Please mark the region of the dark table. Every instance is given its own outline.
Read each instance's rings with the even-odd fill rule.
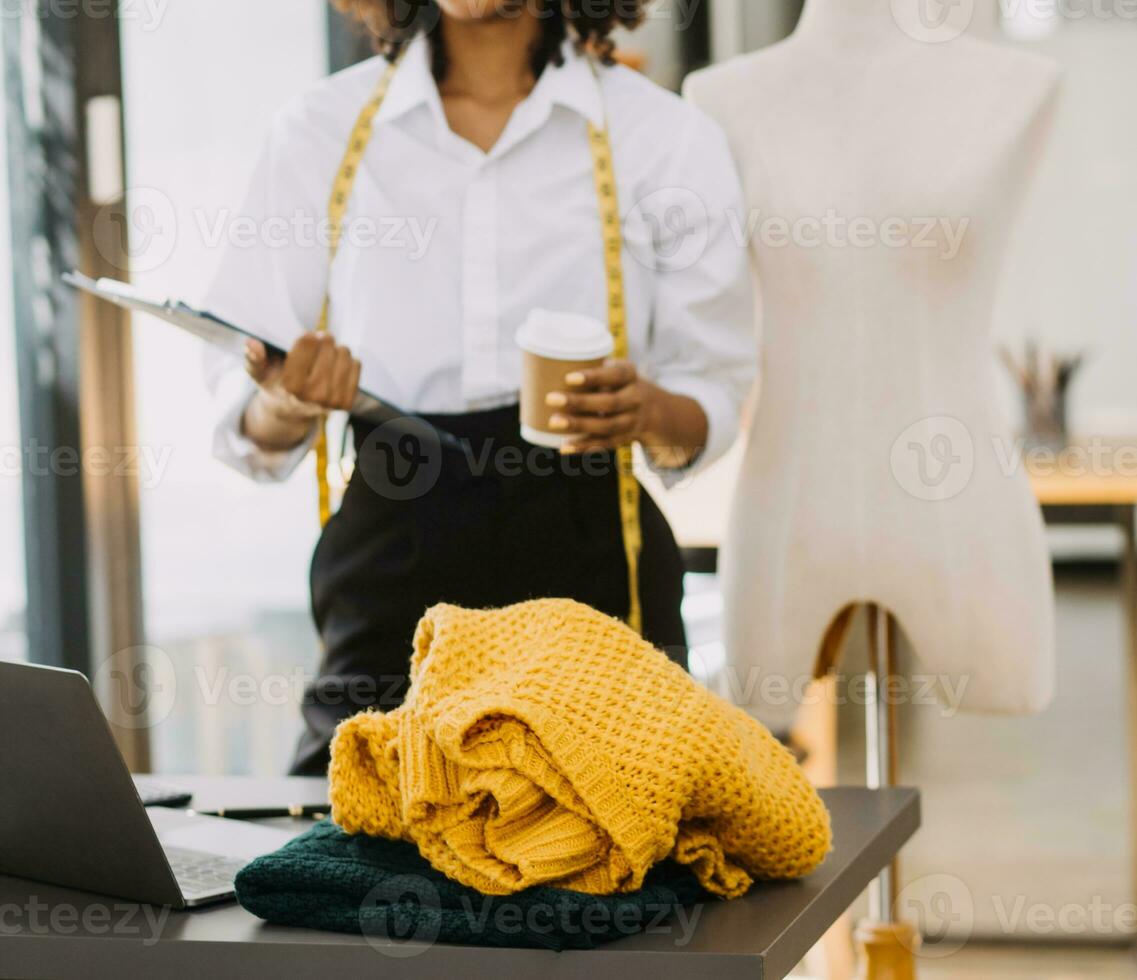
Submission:
[[[822,791],[833,817],[835,849],[820,870],[802,882],[757,884],[745,898],[731,902],[713,901],[690,911],[686,924],[673,919],[656,932],[625,938],[595,951],[552,952],[401,943],[264,924],[233,903],[190,912],[174,912],[0,876],[0,978],[81,978],[166,977],[231,980],[377,976],[429,980],[531,978],[546,980],[606,980],[689,980],[694,977],[734,980],[784,978],[914,833],[920,824],[919,793],[912,789],[840,788]],[[201,803],[222,804],[231,791],[240,790],[244,799],[267,800],[254,781],[217,784],[194,780]]]

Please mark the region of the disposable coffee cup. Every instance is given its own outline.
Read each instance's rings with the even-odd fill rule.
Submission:
[[[534,445],[558,448],[569,441],[569,436],[552,430],[550,419],[561,410],[546,406],[546,396],[552,392],[565,392],[567,374],[599,367],[613,352],[613,341],[607,326],[598,319],[582,315],[534,309],[517,332],[516,341],[523,355],[521,395],[521,436]]]

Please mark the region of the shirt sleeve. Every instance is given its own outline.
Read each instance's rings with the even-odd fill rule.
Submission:
[[[651,337],[644,372],[666,390],[692,398],[703,408],[709,425],[705,449],[685,469],[654,468],[668,487],[712,463],[726,452],[738,436],[743,403],[756,377],[757,343],[754,327],[754,303],[745,242],[743,197],[737,174],[723,131],[702,112],[689,107],[689,119],[667,173],[637,204],[650,231],[651,257],[657,271]]]
[[[316,327],[328,277],[328,244],[320,235],[324,228],[326,201],[335,169],[319,140],[306,136],[302,120],[293,113],[283,113],[275,121],[257,164],[244,202],[237,211],[222,209],[215,217],[223,251],[215,276],[203,299],[202,307],[288,350],[299,335]],[[205,354],[205,377],[213,402],[212,452],[217,459],[257,481],[283,481],[294,471],[314,443],[316,426],[303,443],[287,451],[264,451],[242,433],[244,410],[257,389],[239,361],[209,348]]]

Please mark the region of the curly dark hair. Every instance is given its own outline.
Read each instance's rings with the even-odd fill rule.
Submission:
[[[578,49],[587,50],[606,64],[612,63],[615,44],[609,35],[617,27],[634,28],[642,22],[649,0],[500,0],[506,9],[519,12],[527,5],[532,5],[544,27],[530,57],[534,76],[539,76],[547,64],[562,65],[561,45],[570,36]],[[332,4],[371,36],[375,50],[388,58],[396,57],[405,45],[418,34],[425,33],[431,43],[433,75],[440,80],[446,76],[447,63],[438,28],[442,12],[434,0],[331,0]]]

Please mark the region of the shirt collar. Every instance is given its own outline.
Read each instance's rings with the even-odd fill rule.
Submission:
[[[562,47],[563,64],[559,67],[551,63],[545,68],[533,90],[518,109],[535,117],[546,118],[553,105],[560,105],[577,113],[599,128],[604,127],[604,109],[599,77],[593,70],[589,57],[578,52],[572,42],[566,40]],[[431,69],[430,46],[424,35],[417,35],[408,45],[376,118],[377,123],[388,122],[421,105],[429,106],[439,120],[444,120],[440,97]]]
[[[400,64],[391,80],[387,93],[376,116],[377,123],[390,121],[421,105],[435,105],[441,112],[441,103],[431,70],[429,46],[425,37],[420,35],[412,39],[403,53]]]
[[[600,129],[604,126],[604,109],[599,75],[587,55],[579,53],[572,42],[566,40],[562,47],[563,64],[559,67],[550,63],[544,70],[529,98],[539,104],[544,100],[551,104],[561,105],[575,112]]]

